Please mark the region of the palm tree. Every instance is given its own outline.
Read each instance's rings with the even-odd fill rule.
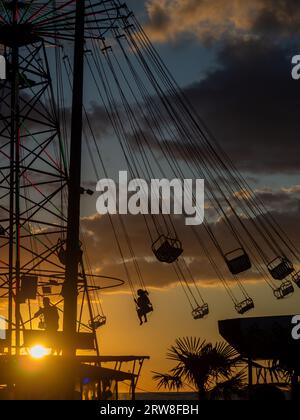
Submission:
[[[272,383],[276,382],[278,384],[285,385],[290,385],[291,391],[291,396],[292,400],[299,400],[300,392],[300,382],[299,384],[300,369],[299,362],[292,357],[288,358],[286,356],[282,358],[270,361],[268,367],[261,367],[261,371],[263,371],[265,378],[268,373]]]
[[[233,393],[239,393],[244,385],[244,371],[236,372],[236,368],[239,362],[240,358],[239,354],[229,345],[223,342],[214,344],[204,342],[199,338],[187,338],[177,339],[175,345],[170,348],[167,354],[167,358],[178,363],[168,373],[164,374],[155,372],[153,379],[158,382],[158,389],[165,388],[171,391],[178,391],[186,385],[192,386],[198,393],[199,400],[214,399],[219,398],[230,399]]]

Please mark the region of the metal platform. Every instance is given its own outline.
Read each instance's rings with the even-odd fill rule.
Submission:
[[[133,400],[135,397],[135,390],[144,360],[149,359],[149,356],[78,356],[75,358],[68,358],[60,356],[47,356],[39,360],[34,359],[29,356],[8,356],[4,355],[0,357],[0,387],[6,390],[11,389],[12,399],[38,400],[43,399],[65,399],[64,389],[66,388],[68,381],[68,375],[72,375],[76,383],[76,399],[84,399],[87,388],[93,386],[103,390],[105,388],[104,384],[108,384],[114,389],[113,398],[118,400],[118,383],[126,381],[129,385],[130,395]],[[133,367],[131,372],[121,370],[122,363],[127,363],[134,362]],[[102,363],[114,363],[115,368],[102,367]]]

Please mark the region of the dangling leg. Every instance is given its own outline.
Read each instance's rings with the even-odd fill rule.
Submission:
[[[141,311],[139,310],[137,310],[138,317],[140,321],[140,325],[142,325],[143,324],[142,315]]]

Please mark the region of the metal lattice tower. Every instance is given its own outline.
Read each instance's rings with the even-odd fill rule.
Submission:
[[[0,127],[1,141],[0,145],[1,235],[1,249],[0,280],[1,298],[8,298],[8,324],[9,354],[20,353],[22,346],[22,332],[31,318],[30,307],[26,310],[21,294],[22,284],[32,276],[37,276],[39,288],[52,281],[63,289],[64,307],[64,330],[68,336],[66,352],[75,355],[74,337],[78,322],[77,311],[78,291],[87,288],[84,268],[82,264],[79,240],[80,169],[81,149],[83,72],[84,41],[90,38],[101,38],[120,16],[121,6],[113,1],[89,2],[36,2],[10,1],[0,3],[1,18],[0,25],[0,43],[3,47],[7,63],[7,79],[1,82]],[[61,114],[53,82],[54,51],[60,48],[65,41],[74,46],[73,115],[71,123],[71,138],[63,138],[60,119]],[[65,263],[59,256],[60,252],[65,252]]]

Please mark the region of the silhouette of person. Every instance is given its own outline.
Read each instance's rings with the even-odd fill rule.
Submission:
[[[58,310],[56,306],[51,305],[50,300],[48,297],[44,297],[43,300],[43,308],[41,308],[35,313],[34,318],[36,318],[42,315],[43,315],[45,324],[45,330],[50,333],[57,332],[59,328],[59,317]]]
[[[38,318],[42,315],[44,319],[45,330],[51,341],[53,340],[53,343],[55,343],[52,348],[52,354],[60,354],[61,350],[60,346],[57,345],[56,341],[57,341],[56,334],[59,328],[59,315],[57,307],[51,304],[49,297],[43,297],[43,308],[41,308],[35,313],[34,318]]]
[[[151,303],[148,297],[149,293],[144,290],[140,289],[137,291],[138,297],[135,301],[137,305],[137,313],[140,321],[140,325],[147,322],[147,315],[150,311]]]

